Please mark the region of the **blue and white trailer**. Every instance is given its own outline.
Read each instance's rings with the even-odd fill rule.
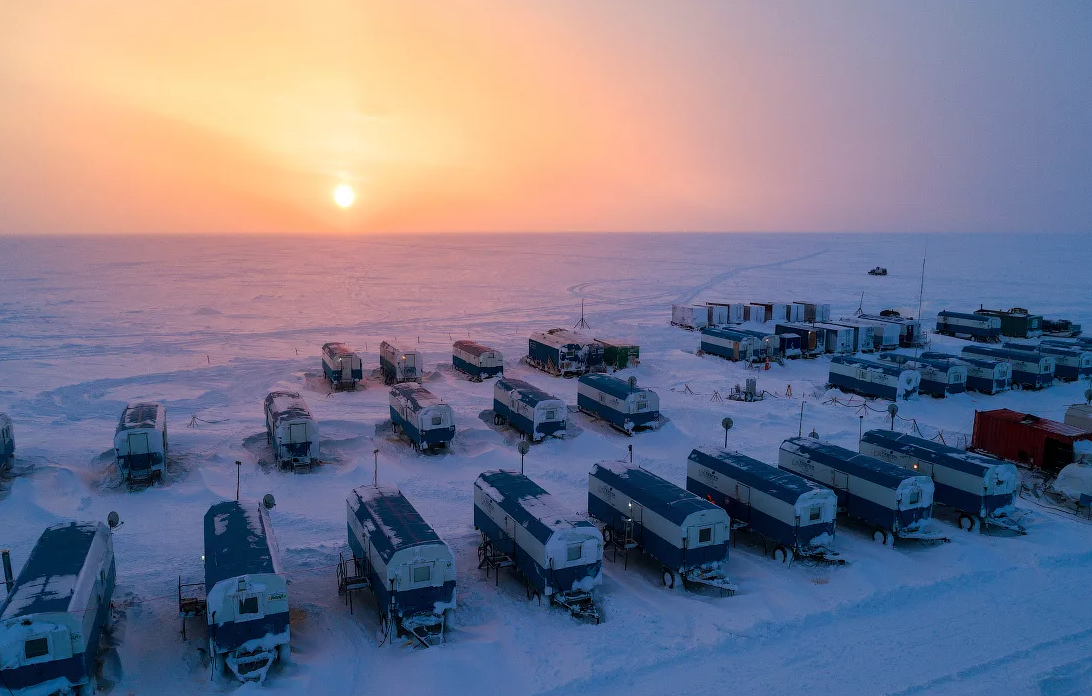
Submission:
[[[861,440],[861,453],[896,464],[906,469],[929,476],[935,482],[934,502],[949,506],[959,511],[959,526],[969,532],[982,523],[1010,530],[1024,532],[1016,517],[1015,499],[1019,478],[1016,466],[1011,463],[969,452],[926,439],[892,431],[876,429],[865,432]]]
[[[908,369],[889,363],[870,360],[844,355],[837,355],[831,358],[828,380],[829,385],[847,391],[855,392],[863,395],[891,400],[906,399],[917,393],[922,376],[915,369]]]
[[[766,350],[763,343],[752,335],[739,331],[734,328],[710,328],[702,329],[700,336],[699,350],[703,353],[707,353],[730,360],[751,362],[760,361],[766,358]]]
[[[135,403],[127,405],[121,416],[115,432],[114,443],[116,472],[123,483],[146,483],[162,478],[166,471],[167,439],[165,406],[158,403]]]
[[[930,351],[921,353],[921,358],[937,360],[949,360],[965,366],[967,370],[966,383],[967,389],[987,394],[994,394],[1011,389],[1012,373],[1012,365],[1006,361],[966,355],[959,355]]]
[[[420,451],[443,447],[452,441],[455,435],[454,413],[452,408],[423,386],[412,383],[394,384],[389,393],[389,410],[392,421],[397,428],[410,439],[415,450]]]
[[[816,329],[824,331],[826,335],[824,342],[826,352],[837,354],[852,354],[857,352],[857,334],[852,327],[848,327],[829,323],[815,323],[811,325]]]
[[[773,557],[780,562],[790,562],[795,557],[805,557],[833,563],[841,562],[831,547],[834,541],[838,500],[834,492],[800,476],[738,453],[711,447],[701,447],[693,449],[688,459],[686,484],[688,490],[724,508],[737,528],[747,528],[773,543]]]
[[[545,599],[568,609],[574,617],[600,622],[600,614],[593,592],[602,584],[603,538],[597,527],[560,506],[549,493],[520,472],[493,470],[484,472],[474,482],[474,526],[481,532],[483,540],[479,548],[479,568],[491,568],[512,567],[524,578],[529,598]]]
[[[266,507],[255,501],[222,501],[212,505],[204,516],[204,579],[209,646],[214,674],[225,675],[225,666],[241,681],[264,681],[271,666],[277,659],[286,660],[290,655],[289,605],[286,580],[280,562],[279,551]]]
[[[456,604],[456,580],[454,558],[451,551],[397,487],[369,485],[355,488],[347,498],[348,543],[352,552],[357,574],[368,578],[370,588],[376,599],[386,631],[394,630],[397,636],[410,634],[426,646],[443,642],[446,620],[454,611]]]
[[[405,346],[384,340],[380,346],[380,369],[386,385],[407,382],[422,382],[424,362],[420,353]]]
[[[774,331],[779,335],[794,334],[800,337],[800,348],[802,355],[812,356],[826,352],[825,340],[827,332],[821,329],[816,329],[813,325],[802,323],[788,322],[775,324]],[[802,305],[792,305],[797,308]]]
[[[1082,350],[1092,350],[1092,336],[1076,336],[1078,337],[1066,338],[1045,337],[1040,340],[1042,344],[1072,348],[1076,348]]]
[[[942,398],[949,394],[963,393],[966,389],[967,369],[965,365],[949,359],[933,359],[921,357],[917,358],[902,354],[883,354],[878,358],[909,369],[916,370],[921,376],[919,387],[919,392]]]
[[[19,695],[74,694],[89,696],[95,693],[98,651],[105,626],[108,622],[116,572],[111,532],[105,524],[93,522],[65,522],[48,527],[41,535],[7,595],[0,603],[0,682],[9,693]]]
[[[324,376],[336,387],[346,386],[354,389],[356,384],[363,380],[363,370],[361,358],[344,343],[336,342],[328,342],[322,346],[322,359]]]
[[[280,466],[309,467],[318,462],[319,455],[319,433],[318,426],[302,396],[298,392],[286,391],[273,391],[265,398],[264,407],[267,430],[267,440],[271,447],[275,462]]]
[[[677,580],[715,587],[732,595],[737,589],[728,577],[724,566],[728,559],[731,521],[724,509],[646,470],[625,461],[607,461],[593,465],[589,477],[588,510],[590,516],[601,522],[604,544],[623,550],[628,565],[628,548],[638,548],[660,563],[663,585],[674,588]]]
[[[873,538],[885,544],[897,538],[940,540],[944,538],[926,530],[932,511],[934,485],[930,477],[887,462],[811,438],[796,437],[785,440],[779,450],[778,466],[832,489],[837,495],[840,512],[874,527]]]
[[[1022,388],[1037,389],[1051,386],[1055,376],[1055,357],[1033,353],[992,346],[965,346],[961,352],[961,356],[975,358],[984,357],[1008,362],[1011,366],[1011,383],[1013,388]]]
[[[830,322],[831,324],[848,327],[853,331],[856,352],[873,352],[877,349],[874,336],[876,332],[875,326],[870,323],[862,322],[855,319],[837,319]]]
[[[1076,347],[1065,347],[1052,344],[1028,344],[1012,342],[1006,342],[1002,346],[1007,349],[1023,351],[1053,357],[1055,364],[1055,377],[1064,381],[1074,381],[1092,376],[1092,351]]]
[[[799,357],[801,353],[801,343],[798,336],[788,335],[782,336],[770,331],[752,329],[744,326],[737,326],[732,328],[737,332],[752,336],[758,340],[765,351],[765,356],[772,360],[781,357]],[[787,349],[791,355],[786,354]]]
[[[469,340],[461,340],[453,342],[452,355],[452,364],[455,369],[466,374],[476,381],[503,374],[503,354],[497,349]]]
[[[3,413],[0,413],[0,472],[13,464],[15,451],[14,428],[13,423],[10,417]]]
[[[584,374],[602,364],[604,359],[603,345],[576,332],[563,329],[552,329],[546,332],[532,334],[528,340],[528,364],[555,376],[569,377]]]
[[[912,318],[882,314],[861,314],[857,318],[898,326],[898,344],[903,347],[915,347],[922,344],[922,334],[920,322]]]
[[[567,407],[563,401],[524,381],[512,378],[502,378],[495,382],[493,407],[495,424],[507,423],[534,443],[548,436],[565,432],[567,423]]]
[[[980,341],[995,342],[1001,339],[1001,321],[999,317],[969,313],[943,310],[937,314],[936,333],[960,337],[967,337]]]
[[[650,389],[638,387],[633,378],[627,381],[603,374],[590,374],[580,377],[578,384],[578,407],[582,412],[605,420],[617,429],[629,435],[640,429],[657,428],[662,424],[659,408],[659,399],[657,394]]]

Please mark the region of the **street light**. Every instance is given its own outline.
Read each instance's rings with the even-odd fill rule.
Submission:
[[[728,417],[722,419],[721,425],[725,432],[725,436],[724,447],[726,450],[728,441],[728,431],[733,427],[734,423],[732,419]]]
[[[517,449],[521,456],[521,471],[520,469],[521,476],[524,472],[524,459],[525,455],[529,452],[530,446],[527,441],[522,441],[518,444]]]
[[[240,496],[240,490],[241,468],[241,461],[236,460],[235,464],[237,465],[237,485],[236,500],[238,503]]]
[[[860,450],[860,444],[863,437],[863,422],[864,416],[862,413],[859,417],[859,452]]]
[[[373,485],[378,488],[378,454],[379,450],[374,448],[373,452],[374,462]]]

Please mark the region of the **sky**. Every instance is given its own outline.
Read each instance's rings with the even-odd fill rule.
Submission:
[[[634,231],[1092,232],[1092,3],[991,1],[672,2],[644,0],[456,0],[395,3],[367,0],[259,1],[127,0],[20,2],[0,0],[0,234],[537,232]],[[348,210],[335,206],[332,191],[345,183],[358,195]]]

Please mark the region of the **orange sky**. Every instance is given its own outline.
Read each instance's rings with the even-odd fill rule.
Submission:
[[[596,2],[377,2],[357,0],[310,2],[56,1],[0,4],[0,233],[536,231],[621,230],[930,230],[1069,225],[1090,209],[1024,205],[1009,200],[1037,172],[1005,170],[1000,177],[989,157],[1013,159],[1014,128],[1035,126],[1024,112],[1006,112],[1008,73],[1019,68],[1016,88],[1073,61],[1071,53],[1034,57],[1027,65],[992,64],[993,52],[1014,51],[1004,23],[983,29],[980,16],[930,16],[888,16],[845,6],[842,18],[785,7],[728,10],[716,3]],[[1072,146],[1049,140],[1015,153],[1018,164],[1035,154],[1076,167]],[[355,186],[358,203],[346,212],[334,207],[330,192],[342,181]],[[968,80],[991,75],[978,99],[960,103],[962,71]],[[1003,152],[975,126],[992,113]],[[966,45],[959,21],[996,39]],[[1048,100],[1068,95],[1072,83],[1058,78]],[[892,47],[884,32],[910,37]],[[1061,182],[1047,193],[1057,198],[1069,191]],[[1072,129],[1090,121],[1081,109]],[[940,58],[919,47],[924,36]],[[980,169],[984,181],[967,186]]]

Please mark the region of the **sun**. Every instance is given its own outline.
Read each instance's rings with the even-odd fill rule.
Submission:
[[[342,208],[347,208],[353,205],[356,195],[354,190],[349,184],[342,184],[337,186],[333,193],[333,197],[336,204]]]

